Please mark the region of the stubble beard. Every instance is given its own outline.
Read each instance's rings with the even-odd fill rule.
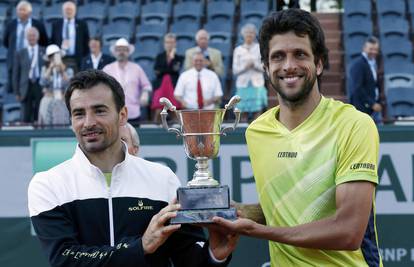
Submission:
[[[274,77],[277,82],[273,82],[272,79],[269,79],[271,85],[278,94],[280,96],[280,100],[287,106],[291,107],[292,108],[299,106],[306,101],[309,97],[315,83],[317,79],[317,77],[316,73],[311,74],[313,75],[307,76],[305,77],[304,82],[299,91],[293,95],[289,95],[285,93],[280,84],[279,79],[278,77]]]

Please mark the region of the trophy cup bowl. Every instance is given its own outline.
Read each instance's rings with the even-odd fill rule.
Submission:
[[[213,178],[209,171],[208,165],[208,161],[216,157],[219,152],[221,134],[225,136],[227,132],[235,129],[240,119],[240,112],[235,106],[240,100],[240,96],[233,96],[224,109],[204,110],[177,110],[167,98],[161,98],[160,102],[164,107],[161,113],[161,119],[164,128],[170,132],[174,132],[178,136],[182,136],[186,154],[190,158],[196,161],[196,170],[193,176],[193,179],[188,182],[186,187],[180,187],[177,191],[177,199],[181,205],[181,209],[171,221],[172,224],[185,223],[210,223],[213,216],[218,216],[230,219],[236,219],[236,213],[235,209],[230,207],[229,187],[225,185],[221,187],[218,181]],[[235,121],[233,125],[229,127],[221,127],[226,111],[233,109],[235,116]],[[175,112],[181,128],[169,128],[167,121],[168,111]]]

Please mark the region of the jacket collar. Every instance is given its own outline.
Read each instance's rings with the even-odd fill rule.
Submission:
[[[77,166],[77,169],[80,170],[89,176],[98,177],[103,177],[102,172],[99,168],[92,164],[86,156],[80,147],[79,144],[77,144],[73,158],[72,158]],[[132,157],[128,152],[127,146],[125,142],[121,141],[123,145],[122,150],[125,156],[123,161],[115,165],[113,169],[112,170],[112,174],[124,170],[128,164]]]

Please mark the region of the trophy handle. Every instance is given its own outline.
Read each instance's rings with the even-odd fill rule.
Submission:
[[[233,126],[224,127],[221,131],[220,134],[222,135],[226,135],[226,132],[233,131],[234,131],[238,124],[240,120],[241,113],[239,109],[234,106],[241,100],[240,96],[236,95],[234,96],[233,96],[225,106],[225,111],[230,110],[228,109],[233,109],[233,111],[235,115],[235,121],[233,125]],[[225,113],[224,111],[223,115],[223,117]]]
[[[182,136],[182,132],[179,129],[170,127],[168,125],[167,118],[168,114],[168,110],[173,111],[171,112],[176,112],[176,108],[171,102],[168,98],[162,97],[159,101],[162,106],[163,104],[163,109],[160,114],[163,127],[165,129],[169,132],[173,132],[176,133],[177,136]]]

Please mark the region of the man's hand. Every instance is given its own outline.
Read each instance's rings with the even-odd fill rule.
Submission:
[[[140,97],[140,103],[141,107],[144,107],[148,105],[149,101],[149,93],[147,91],[143,91]]]
[[[209,246],[214,256],[217,260],[223,260],[227,258],[232,252],[236,247],[237,243],[239,239],[239,234],[233,233],[235,232],[230,232],[225,228],[218,225],[207,225],[209,233]]]
[[[378,103],[375,103],[372,107],[373,111],[376,112],[380,112],[382,110],[382,106]]]
[[[20,95],[16,95],[16,100],[20,102],[21,100],[21,96]]]
[[[214,223],[223,227],[229,232],[234,233],[246,235],[250,235],[255,228],[257,224],[257,223],[252,220],[244,218],[240,218],[240,216],[237,220],[233,221],[227,220],[223,218],[219,217],[215,217],[212,219]]]
[[[142,238],[142,242],[143,248],[145,254],[150,254],[156,251],[167,239],[171,234],[178,230],[181,226],[180,224],[174,225],[166,225],[167,222],[172,218],[176,216],[176,211],[180,208],[180,204],[175,204],[175,200],[174,202],[165,207],[157,214],[153,216]]]

